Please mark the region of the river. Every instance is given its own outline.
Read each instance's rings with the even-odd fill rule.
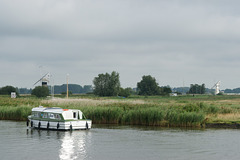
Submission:
[[[72,131],[52,131],[32,129],[27,129],[25,122],[5,121],[0,121],[0,160],[7,160],[71,160],[91,159],[96,160],[121,160],[125,159],[134,160],[177,159],[181,160],[192,159],[205,159],[209,160],[240,159],[240,154],[239,150],[240,146],[240,130],[234,129],[193,129],[171,128],[147,127],[119,126],[112,125],[108,126],[104,125],[93,125],[92,129],[88,130]]]

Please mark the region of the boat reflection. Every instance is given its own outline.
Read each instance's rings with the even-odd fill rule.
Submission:
[[[30,130],[27,130],[26,134],[30,137],[33,138],[46,139],[44,140],[50,139],[55,141],[55,143],[59,143],[58,148],[55,149],[58,149],[59,159],[62,160],[67,160],[72,159],[70,160],[81,159],[86,159],[90,156],[87,153],[87,147],[89,147],[89,145],[87,141],[91,141],[91,133],[89,130],[69,131],[55,131],[39,130],[34,129]],[[48,145],[51,146],[51,144]]]
[[[59,153],[59,158],[62,160],[66,160],[73,159],[71,160],[78,159],[84,159],[87,157],[86,150],[86,135],[88,135],[89,137],[88,131],[76,131],[72,132],[64,132],[64,136],[61,139],[62,142],[61,147]]]
[[[76,159],[75,155],[74,154],[74,144],[75,146],[73,138],[70,133],[71,132],[67,132],[66,134],[65,132],[65,136],[61,139],[62,142],[61,147],[59,153],[59,158],[63,160]]]

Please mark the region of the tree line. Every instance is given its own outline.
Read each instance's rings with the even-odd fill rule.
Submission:
[[[93,92],[93,90],[92,85],[85,85],[82,87],[81,85],[75,84],[68,84],[68,88],[71,93],[74,94],[81,94],[86,93]],[[64,85],[55,85],[54,88],[54,94],[64,94],[66,92],[67,84],[62,84]]]
[[[113,71],[112,73],[98,74],[98,76],[93,79],[93,86],[89,85],[85,85],[83,86],[75,84],[68,84],[69,93],[75,94],[82,93],[92,93],[98,96],[115,96],[128,97],[132,94],[142,95],[146,96],[161,95],[163,96],[172,93],[172,90],[170,86],[161,86],[157,83],[155,78],[150,75],[144,75],[141,80],[137,84],[137,88],[133,89],[129,87],[127,88],[122,88],[121,86],[119,73]],[[6,86],[1,88],[0,89],[0,94],[11,94],[11,92],[16,92],[22,94],[30,94],[35,95],[38,97],[45,97],[49,95],[50,86],[48,87],[38,86],[33,89],[27,90],[29,89],[22,88],[18,89],[11,86]],[[204,94],[211,89],[205,88],[205,84],[191,84],[190,87],[185,87],[173,88],[174,92],[184,93],[191,94]],[[58,85],[54,86],[54,94],[62,94],[66,93],[66,87],[67,89],[66,83],[62,85]],[[239,88],[233,91],[240,91]],[[231,92],[229,89],[227,91]]]
[[[240,93],[240,88],[237,88],[233,89],[226,89],[225,88],[224,93]]]
[[[94,86],[93,92],[95,95],[102,96],[119,96],[126,97],[130,96],[132,92],[135,92],[130,88],[125,88],[125,89],[121,87],[119,77],[119,73],[118,73],[114,71],[111,74],[107,73],[103,74],[99,74],[98,76],[94,78],[93,82]],[[136,94],[141,95],[151,96],[154,95],[167,95],[172,92],[170,87],[168,86],[160,87],[155,78],[149,75],[145,76],[143,76],[141,81],[137,83],[137,89]]]
[[[68,84],[69,90],[71,93],[76,94],[81,94],[93,92],[93,88],[92,85],[86,85],[82,86],[77,84]],[[55,85],[53,89],[54,90],[54,94],[64,94],[66,91],[67,85],[65,84],[61,84],[63,85]],[[30,94],[32,93],[32,89],[30,88],[31,89],[23,88],[16,88],[17,92],[20,94]],[[49,90],[51,90],[51,86],[47,86],[49,87]]]
[[[144,95],[148,96],[155,95],[167,95],[172,92],[170,87],[166,86],[160,87],[155,78],[149,75],[147,76],[143,76],[141,81],[137,83],[137,89],[135,90],[129,87],[127,88],[122,88],[120,82],[120,78],[119,73],[118,73],[114,71],[112,73],[98,74],[98,76],[93,79],[93,84],[94,84],[93,88],[91,85],[86,85],[83,87],[79,85],[73,84],[69,84],[68,86],[70,94],[71,93],[86,93],[91,92],[96,95],[99,96],[115,96],[128,97],[132,94]],[[33,89],[28,90],[26,89],[21,89],[19,90],[13,87],[8,91],[10,92],[2,92],[6,89],[4,87],[0,89],[0,94],[10,94],[12,91],[17,92],[21,91],[25,93],[27,93],[31,92],[31,94],[36,96],[39,97],[45,97],[49,95],[50,87],[38,86]],[[65,92],[66,94],[66,84],[64,84],[60,86],[54,86],[54,94],[61,94]]]

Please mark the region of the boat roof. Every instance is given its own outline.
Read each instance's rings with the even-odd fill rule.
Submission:
[[[64,109],[56,107],[46,107],[40,106],[38,107],[32,108],[32,111],[43,112],[59,113],[60,113],[60,114],[67,111],[78,111],[82,112],[80,110],[70,109]]]

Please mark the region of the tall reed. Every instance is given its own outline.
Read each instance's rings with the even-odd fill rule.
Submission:
[[[117,124],[121,121],[121,116],[122,118],[123,112],[124,112],[122,108],[112,107],[84,107],[80,110],[82,110],[86,117],[90,119],[95,123],[99,123],[112,124],[112,123]]]
[[[31,108],[33,107],[25,106],[12,107],[4,106],[0,106],[0,119],[3,120],[21,120],[19,121],[26,120],[27,118],[27,116],[31,114]]]
[[[26,120],[27,116],[31,114],[31,108],[41,105],[48,107],[58,107],[82,110],[85,115],[88,119],[92,119],[93,123],[116,124],[145,125],[158,126],[199,126],[204,120],[210,116],[229,114],[233,113],[237,115],[240,113],[239,100],[236,99],[233,106],[230,102],[222,104],[218,102],[224,98],[214,97],[207,102],[207,96],[198,99],[190,97],[170,97],[166,98],[162,97],[154,97],[130,99],[105,98],[85,99],[60,99],[58,102],[58,99],[52,100],[41,100],[33,98],[21,98],[13,99],[5,97],[0,97],[0,119],[19,120]]]
[[[124,124],[128,124],[145,125],[159,125],[164,118],[164,111],[160,110],[157,108],[141,108],[143,109],[138,108],[140,109],[130,110],[126,111],[122,118],[123,119],[122,122]]]

